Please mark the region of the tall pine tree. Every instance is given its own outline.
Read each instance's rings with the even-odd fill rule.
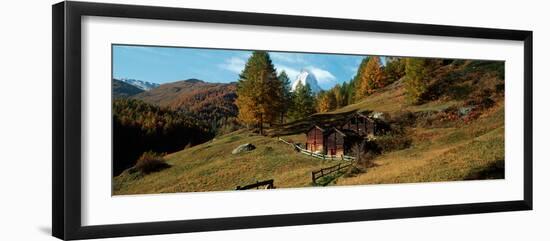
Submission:
[[[289,117],[293,120],[297,120],[302,119],[314,113],[315,111],[315,98],[308,83],[304,86],[301,82],[298,82],[294,91],[292,94],[293,95],[292,100],[292,104],[291,108],[289,112]]]
[[[280,109],[280,124],[284,123],[284,117],[287,113],[291,106],[292,102],[292,97],[290,80],[288,76],[284,70],[279,74],[278,78],[281,83],[282,87],[282,101]]]
[[[263,133],[264,123],[273,123],[280,114],[279,110],[283,103],[283,85],[276,75],[276,71],[268,53],[264,51],[254,51],[248,60],[241,74],[237,84],[237,95],[236,104],[239,110],[238,119],[249,126],[251,125],[258,126],[261,135]]]

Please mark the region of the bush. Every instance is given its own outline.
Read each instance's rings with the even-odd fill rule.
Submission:
[[[466,72],[480,71],[487,72],[494,72],[498,78],[504,80],[505,76],[505,70],[504,61],[489,61],[478,60],[470,62],[470,64],[466,66],[465,71]]]
[[[412,143],[412,139],[406,135],[397,135],[392,134],[388,135],[382,136],[376,138],[374,141],[378,148],[382,153],[385,153],[393,151],[405,149],[410,147]]]
[[[498,84],[496,84],[495,87],[495,92],[500,95],[503,95],[505,90],[505,85],[502,83]]]
[[[416,118],[415,114],[410,111],[399,111],[390,116],[388,122],[393,125],[402,126],[411,126],[415,124]]]
[[[368,168],[373,167],[374,165],[373,161],[375,157],[379,154],[380,154],[380,151],[373,141],[363,141],[360,143],[356,144],[351,147],[351,155],[356,158],[356,162],[359,167]]]
[[[170,167],[170,165],[166,163],[166,162],[162,155],[161,154],[150,151],[143,153],[139,159],[136,162],[135,166],[132,168],[134,172],[138,171],[143,174],[148,174],[154,172],[160,171],[169,167]]]
[[[358,175],[366,172],[366,169],[356,164],[354,164],[350,166],[344,174],[344,177],[354,177]]]
[[[379,154],[374,151],[370,150],[364,150],[364,146],[357,144],[352,147],[353,156],[356,158],[356,162],[350,166],[344,174],[345,177],[353,177],[359,174],[367,172],[369,168],[375,167],[376,165],[374,162],[375,157]],[[359,154],[356,153],[359,152]]]

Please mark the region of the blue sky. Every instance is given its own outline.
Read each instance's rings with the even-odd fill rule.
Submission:
[[[190,48],[135,46],[125,45],[113,45],[113,78],[129,78],[147,81],[161,84],[186,79],[195,78],[210,82],[216,82],[225,83],[237,81],[238,77],[252,51]],[[315,75],[321,87],[326,90],[337,84],[351,79],[355,74],[360,63],[365,56],[329,54],[318,54],[283,52],[269,52],[277,71],[285,70],[292,82],[302,69],[307,69]]]

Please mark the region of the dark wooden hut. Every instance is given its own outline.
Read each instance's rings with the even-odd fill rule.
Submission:
[[[326,130],[320,126],[314,125],[306,132],[306,149],[312,152],[322,153],[324,154],[326,149],[325,148],[325,138]]]
[[[360,142],[362,138],[353,130],[343,130],[334,128],[327,132],[325,143],[326,143],[326,147],[327,155],[336,156],[349,155],[353,145]]]
[[[342,130],[351,130],[357,133],[358,135],[366,137],[367,136],[374,136],[376,132],[376,121],[363,114],[359,113],[352,115],[341,127]]]

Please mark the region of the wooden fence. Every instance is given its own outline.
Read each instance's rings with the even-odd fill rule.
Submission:
[[[274,179],[271,179],[269,180],[258,182],[244,186],[238,186],[237,185],[236,190],[245,190],[257,188],[255,189],[261,189],[258,187],[265,187],[262,189],[275,189],[274,183]]]
[[[287,141],[279,137],[278,139],[284,143],[285,143],[292,146],[301,153],[309,156],[325,160],[337,160],[350,161],[354,161],[355,157],[343,155],[338,156],[336,155],[328,155],[317,153],[315,153],[303,148],[300,146],[296,144],[287,142]]]
[[[313,171],[312,174],[312,183],[315,184],[317,183],[317,179],[318,179],[331,174],[339,171],[346,168],[351,166],[353,164],[350,162],[348,163],[342,163],[332,166],[325,168],[323,168],[317,171]]]

